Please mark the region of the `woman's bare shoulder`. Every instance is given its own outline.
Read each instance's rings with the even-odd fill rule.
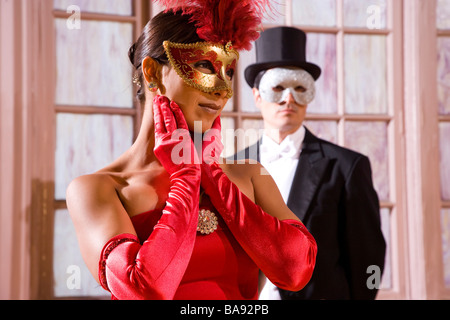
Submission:
[[[69,212],[81,212],[84,214],[91,212],[99,212],[99,210],[90,210],[93,209],[98,209],[114,202],[114,199],[118,199],[116,188],[118,183],[114,177],[109,174],[103,173],[93,173],[95,174],[83,175],[73,180],[69,185],[66,191],[66,200]]]
[[[116,235],[126,233],[136,235],[135,231],[131,221],[128,215],[124,209],[117,193],[116,187],[117,183],[112,175],[103,173],[96,173],[78,177],[71,182],[68,188],[66,197],[67,207],[75,227],[80,248],[84,259],[93,276],[97,279],[98,273],[98,258],[102,249],[107,241]]]
[[[256,175],[258,175],[264,172],[264,167],[258,162],[254,160],[248,159],[243,160],[233,161],[225,161],[221,166],[224,172],[229,172],[230,174],[248,178],[248,179],[252,179]]]
[[[257,162],[253,160],[241,160],[232,162],[228,161],[221,164],[221,167],[224,172],[233,183],[237,185],[240,190],[247,196],[254,201],[255,197],[254,192],[254,188],[253,184],[254,176],[260,173],[263,167]]]
[[[105,192],[107,193],[116,187],[117,183],[110,174],[102,173],[94,173],[92,174],[84,175],[76,178],[70,183],[67,189],[67,198],[69,198],[75,194],[77,195],[82,194],[92,194],[93,191],[96,196]]]

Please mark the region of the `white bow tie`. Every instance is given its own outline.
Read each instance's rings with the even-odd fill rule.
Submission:
[[[270,163],[279,159],[284,158],[293,159],[297,159],[300,152],[295,146],[293,141],[286,141],[280,145],[274,143],[270,146],[266,145],[261,145],[261,163]]]

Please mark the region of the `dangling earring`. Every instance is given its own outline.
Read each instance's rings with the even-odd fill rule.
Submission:
[[[135,73],[132,80],[134,84],[136,84],[140,89],[141,87],[140,77],[138,73]]]
[[[148,87],[151,92],[156,92],[158,90],[158,86],[157,83],[156,83],[152,81],[152,83],[151,81],[148,85]]]

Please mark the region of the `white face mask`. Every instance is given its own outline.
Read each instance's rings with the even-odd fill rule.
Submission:
[[[266,72],[261,79],[259,89],[261,97],[263,100],[274,103],[280,103],[286,100],[290,92],[298,105],[307,105],[312,102],[315,96],[315,82],[312,76],[306,71],[302,69],[272,68]]]

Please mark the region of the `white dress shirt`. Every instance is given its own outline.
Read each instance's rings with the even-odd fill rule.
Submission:
[[[305,134],[305,129],[302,125],[297,131],[287,137],[279,144],[272,140],[271,138],[264,134],[262,140],[260,147],[260,162],[273,178],[279,189],[285,203],[287,203],[292,183],[298,163]],[[267,278],[265,285],[259,297],[260,300],[280,300],[281,298],[277,287],[271,283]]]

